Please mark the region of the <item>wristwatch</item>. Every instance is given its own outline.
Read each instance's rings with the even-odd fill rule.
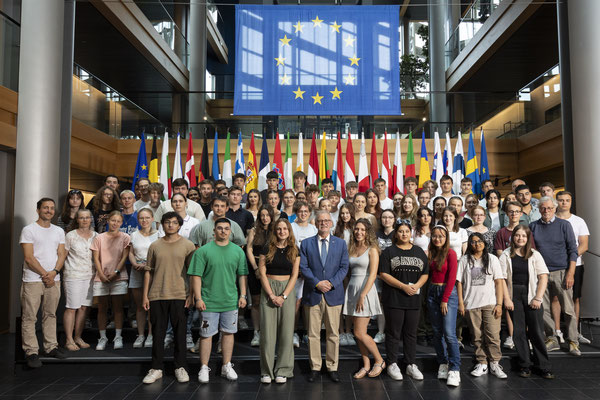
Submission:
[[[285,300],[289,297],[287,295],[283,294],[282,295],[283,299]]]
[[[240,298],[244,298],[243,299],[247,300],[247,296],[245,295],[240,295]]]
[[[120,270],[116,269],[115,272],[116,274],[120,274],[122,272]]]

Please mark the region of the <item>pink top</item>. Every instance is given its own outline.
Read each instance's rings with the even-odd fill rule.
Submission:
[[[446,286],[441,301],[447,303],[454,287],[455,286],[457,270],[457,256],[455,251],[449,248],[448,254],[444,263],[439,271],[434,260],[431,263],[429,272],[432,283],[441,284],[446,284]]]
[[[109,236],[108,231],[95,237],[90,248],[92,250],[99,251],[99,257],[103,272],[107,276],[113,273],[116,269],[120,260],[122,259],[124,249],[128,247],[130,243],[130,236],[127,234],[122,232],[116,237]],[[123,268],[117,279],[119,281],[123,280],[128,281],[128,276],[126,268]],[[93,281],[100,282],[100,278],[96,275]]]

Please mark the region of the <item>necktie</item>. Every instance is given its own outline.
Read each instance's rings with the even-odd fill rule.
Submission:
[[[327,243],[326,239],[320,239],[322,240],[321,259],[323,267],[324,268],[325,268],[327,256]]]

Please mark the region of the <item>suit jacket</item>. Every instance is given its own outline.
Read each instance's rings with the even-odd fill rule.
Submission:
[[[319,251],[320,239],[318,235],[302,240],[300,251],[301,258],[300,269],[305,281],[304,286],[302,303],[311,306],[319,304],[323,294],[328,305],[333,306],[344,304],[344,294],[343,280],[347,274],[349,266],[348,250],[345,241],[342,239],[331,235],[328,252],[325,265],[322,264]],[[326,293],[323,293],[316,288],[317,283],[323,280],[327,280],[332,283],[333,289]]]

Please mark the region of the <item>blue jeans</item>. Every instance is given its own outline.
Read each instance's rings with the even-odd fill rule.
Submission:
[[[446,315],[442,315],[440,306],[445,286],[434,285],[430,284],[428,292],[427,303],[431,325],[433,330],[433,344],[436,351],[438,364],[449,364],[449,371],[458,371],[460,368],[460,352],[456,335],[456,326],[458,303],[457,289],[454,287],[447,303],[448,311]]]

